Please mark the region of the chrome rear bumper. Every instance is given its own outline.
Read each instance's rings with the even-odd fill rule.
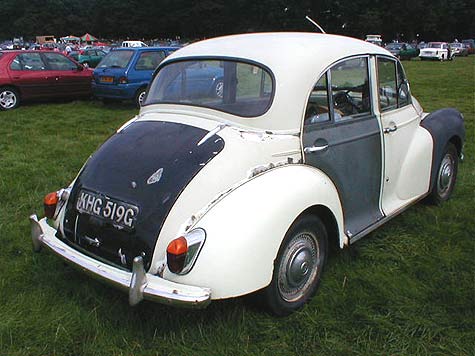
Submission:
[[[211,293],[210,289],[175,283],[164,279],[158,276],[146,273],[143,265],[143,261],[141,257],[136,257],[133,262],[133,267],[132,272],[125,271],[101,262],[83,254],[64,243],[55,236],[56,230],[47,224],[45,217],[39,221],[36,215],[31,215],[29,219],[31,224],[31,234],[34,250],[39,251],[44,246],[61,257],[67,262],[98,279],[110,284],[115,287],[128,292],[130,305],[135,305],[143,299],[154,301],[162,303],[187,307],[202,308],[206,307],[211,301]]]

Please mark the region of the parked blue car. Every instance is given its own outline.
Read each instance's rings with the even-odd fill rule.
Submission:
[[[98,65],[93,73],[92,90],[94,96],[103,100],[134,100],[137,106],[140,106],[153,73],[162,60],[171,53],[180,48],[178,47],[140,47],[130,48],[118,48],[108,53]]]

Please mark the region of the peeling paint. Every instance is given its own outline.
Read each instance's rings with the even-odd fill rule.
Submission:
[[[294,163],[294,159],[291,157],[287,157],[287,160],[278,162],[275,163],[271,162],[267,164],[257,166],[252,168],[248,171],[247,176],[248,178],[252,178],[262,173],[274,168]]]
[[[147,183],[149,185],[154,184],[160,181],[161,178],[163,173],[163,168],[160,168],[155,172],[148,178]]]

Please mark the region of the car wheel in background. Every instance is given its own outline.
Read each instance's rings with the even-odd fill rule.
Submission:
[[[146,94],[146,88],[140,88],[137,92],[135,96],[135,102],[137,107],[140,108],[142,104]]]
[[[452,194],[456,182],[458,167],[458,156],[456,147],[452,143],[448,143],[445,150],[438,168],[436,179],[433,187],[428,197],[429,202],[437,205],[449,199]]]
[[[10,110],[15,108],[19,106],[20,102],[20,98],[18,93],[15,89],[8,87],[2,87],[4,88],[0,88],[0,110]]]
[[[277,257],[274,263],[274,270],[272,280],[270,284],[263,292],[266,304],[272,313],[279,316],[285,316],[300,308],[315,294],[326,259],[327,251],[327,233],[324,225],[318,217],[308,214],[300,217],[290,227],[282,243]]]
[[[224,83],[223,80],[218,80],[213,87],[214,95],[218,98],[223,98]]]

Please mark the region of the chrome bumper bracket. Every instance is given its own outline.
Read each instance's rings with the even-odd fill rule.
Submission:
[[[132,272],[132,276],[130,284],[129,295],[129,305],[133,306],[139,303],[143,298],[143,293],[147,284],[147,279],[146,274],[143,263],[143,258],[139,256],[136,256],[133,261]]]

